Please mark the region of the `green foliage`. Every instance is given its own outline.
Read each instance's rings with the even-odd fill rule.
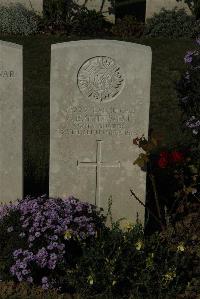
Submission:
[[[39,19],[39,18],[34,12],[27,9],[22,5],[18,3],[16,4],[11,4],[8,6],[4,6],[0,5],[0,32],[7,34],[17,34],[28,35],[36,33],[38,31]]]
[[[20,217],[20,213],[18,211],[12,210],[8,215],[4,217],[4,221],[0,220],[0,241],[1,239],[0,246],[0,279],[6,280],[10,280],[14,278],[10,275],[10,268],[13,262],[13,254],[12,256],[13,251],[17,248],[25,248],[26,242],[27,241],[19,237],[20,231],[21,233]],[[8,232],[8,228],[15,228],[9,234]]]
[[[76,14],[81,8],[79,5],[72,0],[44,0],[43,8],[43,18],[41,24],[41,29],[44,30],[57,31],[65,31],[65,32],[69,33],[73,19]]]
[[[135,37],[139,37],[143,34],[144,28],[144,24],[137,21],[135,17],[131,16],[126,16],[122,19],[118,19],[116,20],[116,24],[112,26],[111,31],[114,36],[117,36],[121,38]]]
[[[94,11],[96,10],[89,10],[86,8],[82,8],[76,15],[72,23],[71,33],[80,36],[84,36],[89,35],[91,36],[104,35],[109,32],[109,30],[111,26],[110,22],[106,21],[104,16],[99,12]]]
[[[147,23],[146,25],[144,34],[151,37],[162,37],[177,38],[181,37],[190,38],[197,36],[200,31],[200,22],[195,20],[195,16],[189,16],[184,10],[184,9],[177,10],[176,8],[172,10],[167,10],[163,8],[160,12],[161,13],[154,14],[153,18],[147,19]]]
[[[133,226],[128,225],[125,231],[121,230],[118,226],[110,230],[108,229],[101,232],[94,241],[89,244],[82,245],[83,254],[74,271],[66,271],[67,280],[71,282],[75,287],[82,298],[92,298],[100,294],[103,299],[110,294],[109,298],[175,298],[175,295],[183,291],[189,278],[185,271],[191,262],[191,256],[178,251],[178,243],[175,250],[170,250],[162,240],[159,234],[155,234],[150,237],[145,237],[141,224],[137,224]]]
[[[75,34],[79,36],[88,35],[94,36],[98,34],[105,34],[108,30],[111,24],[105,20],[101,12],[97,12],[94,10],[89,10],[84,6],[78,5],[78,3],[73,0],[66,1],[64,0],[46,0],[44,3],[44,14],[41,24],[41,30],[46,31],[55,32],[60,31],[58,32],[63,32],[67,34]]]

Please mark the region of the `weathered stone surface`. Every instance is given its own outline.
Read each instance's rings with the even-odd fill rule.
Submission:
[[[188,7],[184,2],[185,1],[179,2],[178,2],[175,0],[147,0],[146,3],[146,19],[149,18],[151,18],[154,14],[155,13],[159,13],[162,8],[164,8],[170,10],[176,7],[179,9],[184,8],[188,14],[192,14],[191,13]]]
[[[15,200],[22,197],[22,154],[22,128],[23,106],[22,64],[22,46],[16,44],[0,41],[0,129],[0,202],[7,202]]]
[[[107,209],[108,199],[111,195],[113,200],[112,212],[114,220],[124,217],[135,222],[137,213],[142,221],[144,217],[144,208],[130,196],[130,188],[132,188],[142,201],[145,202],[146,180],[146,174],[133,164],[140,151],[134,146],[132,141],[134,137],[148,134],[151,64],[151,48],[142,45],[118,41],[98,40],[82,40],[84,41],[71,42],[52,45],[51,62],[50,129],[50,175],[49,190],[50,196],[59,197],[64,197],[72,195],[80,199],[97,205]]]
[[[0,4],[5,5],[15,4],[19,3],[23,5],[27,8],[31,10],[35,10],[38,14],[42,14],[43,10],[43,0],[0,0]]]

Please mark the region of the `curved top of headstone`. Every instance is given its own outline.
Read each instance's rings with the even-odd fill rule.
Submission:
[[[21,45],[17,44],[5,41],[0,40],[0,46],[9,47],[18,49],[22,49],[24,47]]]
[[[135,50],[137,50],[147,52],[151,52],[151,47],[135,43],[128,42],[115,40],[96,39],[91,39],[93,40],[86,40],[72,41],[54,44],[50,45],[52,49],[56,49],[66,47],[71,47],[76,46],[80,47],[81,45],[86,46],[101,46],[105,45],[106,46],[110,44],[111,45],[117,44],[116,45],[129,47],[129,46],[133,48],[134,46]]]

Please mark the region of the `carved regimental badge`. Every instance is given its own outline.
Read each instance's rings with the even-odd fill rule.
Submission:
[[[80,68],[78,72],[77,80],[78,86],[82,94],[92,100],[99,103],[103,102],[104,103],[112,101],[117,97],[122,90],[124,86],[124,77],[121,71],[120,66],[116,64],[116,63],[112,58],[104,56],[99,56],[91,58],[85,62],[83,64]]]

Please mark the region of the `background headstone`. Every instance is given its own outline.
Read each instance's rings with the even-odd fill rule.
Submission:
[[[23,87],[22,76],[23,78],[22,69],[23,71],[22,62],[22,46],[16,44],[0,41],[0,202],[7,202],[15,200],[22,197],[23,190],[22,165],[22,128],[23,106]]]
[[[137,213],[142,221],[144,217],[144,208],[130,196],[130,188],[132,188],[142,201],[145,202],[146,178],[146,173],[141,171],[139,167],[133,164],[140,151],[133,143],[133,138],[144,134],[147,138],[148,132],[150,93],[151,61],[151,49],[146,46],[126,42],[102,40],[82,40],[84,41],[71,42],[52,45],[50,103],[50,168],[49,195],[55,197],[66,197],[72,195],[80,199],[100,206],[107,210],[108,199],[111,195],[113,200],[112,212],[114,220],[124,217],[135,222]]]
[[[35,12],[39,13],[37,14],[42,14],[43,10],[43,0],[0,0],[0,5],[3,4],[1,5],[6,5],[15,4],[19,3],[23,5],[27,8],[31,10],[35,10]]]
[[[187,4],[184,3],[184,1],[178,2],[175,0],[147,0],[146,3],[146,19],[149,18],[151,18],[154,14],[155,13],[159,13],[162,8],[164,8],[168,10],[171,10],[176,7],[179,9],[184,8],[187,13],[190,14],[192,14],[191,13],[187,5]]]

